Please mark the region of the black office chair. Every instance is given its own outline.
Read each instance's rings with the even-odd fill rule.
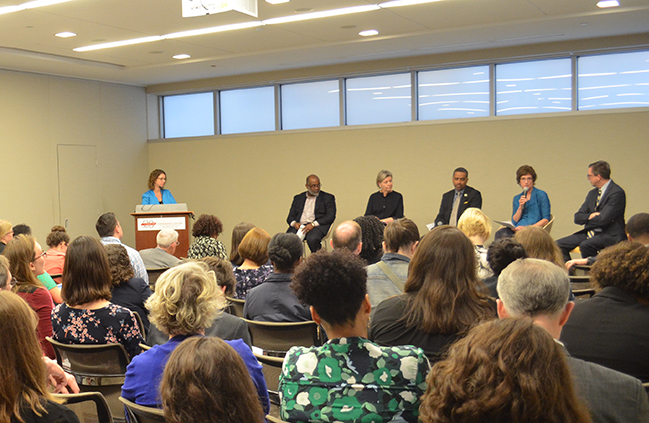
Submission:
[[[82,423],[114,423],[109,406],[104,396],[99,392],[84,392],[73,394],[53,394],[54,398],[58,399],[63,401],[64,405],[74,412]]]

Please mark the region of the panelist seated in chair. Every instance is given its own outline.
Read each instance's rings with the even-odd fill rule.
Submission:
[[[161,407],[161,402],[158,385],[170,354],[183,340],[196,336],[204,336],[205,328],[210,327],[217,315],[221,314],[227,303],[226,298],[218,287],[214,273],[205,264],[198,262],[188,262],[167,270],[157,281],[155,291],[146,304],[150,311],[150,321],[169,336],[169,340],[164,344],[154,346],[133,359],[128,366],[122,391],[122,397],[137,404],[150,407]],[[253,383],[265,414],[269,413],[270,403],[261,365],[257,361],[249,347],[241,340],[226,341],[243,360]]]
[[[250,290],[246,298],[243,312],[245,319],[272,322],[289,322],[308,321],[312,320],[311,313],[308,308],[299,302],[289,287],[294,270],[302,262],[303,245],[297,235],[288,233],[277,233],[271,240],[268,246],[268,254],[274,270],[266,279],[264,283]]]

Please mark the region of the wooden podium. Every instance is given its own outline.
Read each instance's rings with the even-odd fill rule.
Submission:
[[[178,240],[180,243],[177,247],[174,256],[186,259],[190,243],[191,226],[190,225],[190,216],[194,216],[192,211],[152,211],[131,213],[134,216],[136,236],[136,249],[139,250],[150,248],[155,248],[157,245],[156,236],[161,229],[173,229],[177,231],[179,235]]]

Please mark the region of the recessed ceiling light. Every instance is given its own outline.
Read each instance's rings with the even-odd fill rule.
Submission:
[[[77,34],[72,32],[62,32],[55,34],[56,37],[65,38],[73,37],[77,36]]]
[[[359,35],[362,36],[366,37],[367,36],[372,36],[377,35],[380,33],[376,30],[367,30],[359,32]]]
[[[619,7],[619,1],[617,0],[602,0],[597,3],[597,6],[600,8]]]
[[[190,55],[186,54],[180,54],[172,56],[175,59],[181,60],[182,59],[187,59],[191,57]]]
[[[291,0],[266,0],[267,3],[274,4],[287,3]]]

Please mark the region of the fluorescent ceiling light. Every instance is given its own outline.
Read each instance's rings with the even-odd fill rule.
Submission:
[[[267,3],[274,4],[288,3],[291,0],[266,0]]]
[[[171,39],[194,36],[227,31],[242,29],[260,26],[264,24],[259,21],[252,21],[254,22],[249,22],[205,28],[201,29],[191,30],[167,34],[160,37],[163,39]]]
[[[83,52],[96,50],[124,46],[157,41],[164,39],[160,36],[152,36],[150,37],[146,37],[128,40],[113,42],[106,43],[76,48],[72,50],[79,52]]]
[[[359,32],[359,35],[362,36],[366,37],[367,36],[372,36],[377,35],[380,33],[376,30],[367,30]]]
[[[357,13],[365,12],[380,9],[379,5],[367,5],[365,6],[358,6],[331,10],[318,12],[306,13],[297,15],[275,18],[262,21],[263,23],[268,25],[277,24],[300,21],[328,17]]]
[[[394,0],[383,3],[380,3],[378,6],[382,8],[396,7],[413,5],[422,4],[436,2],[442,0]]]
[[[617,0],[602,0],[597,3],[597,6],[600,8],[619,7],[619,1]]]
[[[191,57],[190,55],[186,54],[180,54],[172,56],[173,59],[177,59],[179,60],[183,59],[187,59]]]
[[[10,6],[0,7],[0,15],[10,13],[16,12],[24,10],[47,6],[60,3],[68,2],[73,0],[37,0],[28,2],[18,5],[14,5]]]
[[[65,38],[73,37],[77,36],[77,34],[72,32],[62,32],[55,34],[56,37]]]

